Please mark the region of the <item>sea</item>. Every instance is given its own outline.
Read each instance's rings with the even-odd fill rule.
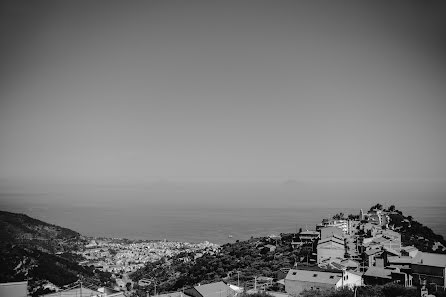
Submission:
[[[393,204],[406,215],[411,215],[414,219],[431,228],[438,234],[446,236],[446,188],[444,183],[426,182],[358,182],[301,182],[297,181],[277,182],[172,182],[162,181],[143,184],[86,184],[4,185],[0,186],[0,210],[23,213],[43,221],[72,229],[86,236],[193,242],[202,242],[207,241],[219,244],[274,234],[295,232],[300,229],[314,230],[317,223],[338,213],[351,214],[359,214],[361,208],[366,211],[373,205],[380,202],[385,208]]]

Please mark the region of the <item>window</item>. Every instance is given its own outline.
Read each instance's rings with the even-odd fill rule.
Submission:
[[[313,277],[317,277],[317,274],[313,274]]]
[[[298,272],[293,272],[292,275],[296,275],[297,273]]]
[[[330,279],[334,279],[334,276],[332,275],[331,274]]]

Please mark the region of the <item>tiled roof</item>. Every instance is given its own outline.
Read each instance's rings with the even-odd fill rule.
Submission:
[[[323,239],[318,242],[318,246],[325,243],[332,242],[339,244],[343,246],[344,246],[344,240],[338,238],[334,236],[333,236],[331,237],[330,237]]]
[[[342,260],[341,263],[343,266],[350,267],[358,267],[360,265],[359,262],[349,259],[344,259],[346,260]]]
[[[204,297],[222,297],[233,296],[235,295],[235,291],[233,290],[223,282],[214,282],[216,283],[212,283],[193,287]]]
[[[431,253],[419,252],[413,259],[412,264],[424,265],[428,266],[441,267],[445,267],[446,269],[446,254],[435,254]]]
[[[398,264],[405,264],[412,263],[412,258],[408,256],[400,256],[402,257],[394,256],[390,256],[387,258],[389,263]]]
[[[399,256],[401,255],[401,253],[391,248],[385,247],[382,248],[389,253],[394,255]]]
[[[307,282],[315,282],[320,283],[331,284],[335,285],[342,277],[342,273],[335,273],[318,271],[300,270],[291,269],[288,273],[285,279],[287,280],[291,280]]]
[[[364,276],[368,276],[382,278],[391,279],[391,274],[392,270],[386,269],[379,267],[370,267],[364,274]]]

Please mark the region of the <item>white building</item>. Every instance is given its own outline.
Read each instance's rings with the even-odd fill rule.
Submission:
[[[353,287],[362,285],[362,277],[358,274],[347,271],[337,272],[312,271],[308,270],[301,270],[291,269],[288,273],[285,279],[285,291],[289,294],[297,295],[306,290],[316,290],[335,289],[345,287],[353,288]]]

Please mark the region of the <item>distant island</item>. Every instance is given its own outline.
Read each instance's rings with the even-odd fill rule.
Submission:
[[[300,230],[295,233],[284,233],[219,245],[206,242],[196,244],[179,242],[86,237],[72,230],[33,219],[26,215],[0,211],[1,260],[0,283],[27,280],[31,296],[38,296],[61,290],[81,279],[93,286],[107,286],[137,296],[166,292],[178,292],[199,285],[223,282],[237,287],[244,292],[257,292],[261,290],[291,295],[302,294],[312,297],[310,287],[298,291],[293,284],[300,281],[296,276],[312,271],[312,275],[332,274],[334,278],[341,273],[350,274],[352,281],[358,276],[358,280],[350,286],[346,280],[342,286],[346,291],[357,287],[367,296],[365,285],[375,285],[378,289],[387,284],[397,284],[404,288],[401,296],[409,296],[414,289],[438,293],[444,285],[444,277],[417,272],[416,267],[426,265],[426,259],[435,258],[442,266],[446,261],[446,240],[410,216],[406,216],[392,205],[385,209],[379,202],[367,211],[359,210],[357,214],[337,214],[330,218],[325,218],[312,230]],[[313,285],[321,290],[326,287]]]

